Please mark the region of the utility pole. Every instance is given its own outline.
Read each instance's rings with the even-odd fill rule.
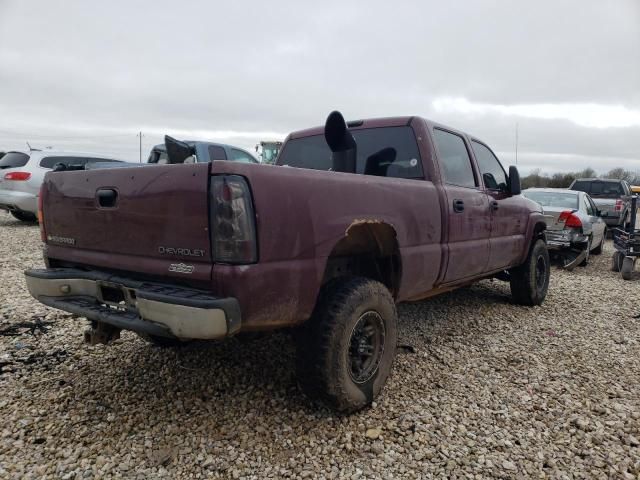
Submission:
[[[515,137],[515,162],[517,166],[518,164],[518,122],[516,122]]]
[[[142,139],[143,135],[141,130],[137,136],[139,137],[139,163],[142,163]]]

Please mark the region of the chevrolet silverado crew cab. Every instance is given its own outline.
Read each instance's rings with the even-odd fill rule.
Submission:
[[[245,332],[296,327],[298,379],[304,393],[340,411],[353,411],[370,404],[383,387],[394,360],[397,338],[397,302],[421,300],[492,276],[510,282],[514,302],[528,306],[541,304],[547,293],[550,272],[549,257],[544,240],[545,220],[538,205],[520,195],[519,172],[512,166],[507,174],[490,148],[477,138],[418,117],[382,118],[346,123],[339,112],[332,112],[324,126],[289,134],[275,165],[248,164],[226,161],[48,173],[41,196],[46,267],[25,272],[29,292],[43,304],[90,319],[93,328],[85,333],[88,342],[107,342],[126,328],[159,345],[194,339],[214,340]]]

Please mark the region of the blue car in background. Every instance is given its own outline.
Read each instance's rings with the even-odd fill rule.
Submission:
[[[204,163],[216,160],[227,160],[245,163],[260,163],[250,152],[231,145],[200,141],[184,141],[183,143],[189,146],[196,153],[184,160],[184,163]],[[158,144],[153,147],[146,163],[165,164],[170,163],[165,144]]]

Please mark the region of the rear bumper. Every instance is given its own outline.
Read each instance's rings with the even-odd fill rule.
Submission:
[[[586,248],[588,237],[579,233],[574,232],[567,230],[561,230],[557,231],[549,230],[545,231],[546,242],[549,249],[555,250],[571,248]]]
[[[175,286],[142,282],[116,276],[102,272],[77,270],[69,268],[33,269],[25,272],[26,281],[30,294],[43,304],[119,328],[152,335],[182,339],[218,339],[231,335],[240,329],[241,319],[239,303],[235,298],[217,298],[201,291]]]
[[[0,189],[0,209],[7,210],[19,210],[37,214],[37,196],[33,194],[25,192]]]

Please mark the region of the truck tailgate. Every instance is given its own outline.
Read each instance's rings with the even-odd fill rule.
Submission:
[[[43,191],[44,221],[49,258],[95,266],[179,278],[197,282],[211,279],[210,239],[208,217],[208,189],[210,164],[178,164],[174,165],[156,165],[145,167],[47,173]]]

